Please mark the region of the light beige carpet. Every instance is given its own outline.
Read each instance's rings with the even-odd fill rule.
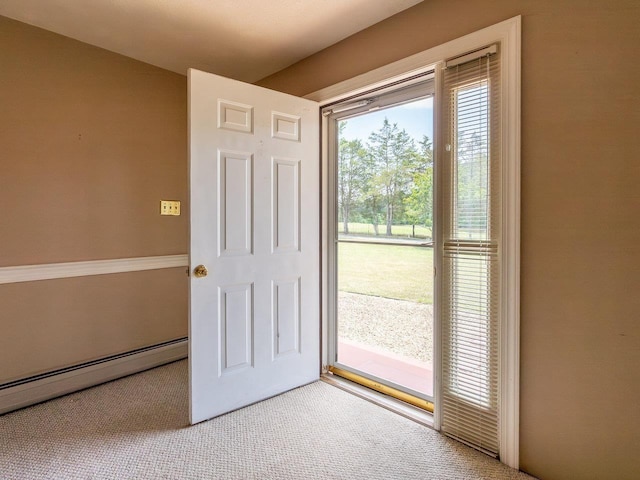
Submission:
[[[188,427],[187,362],[181,361],[93,388],[0,417],[0,479],[309,479],[532,479],[527,476],[429,429],[322,382],[318,382],[198,425]]]

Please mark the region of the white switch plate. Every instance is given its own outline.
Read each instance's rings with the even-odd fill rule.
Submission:
[[[171,201],[161,200],[160,210],[160,214],[163,215],[180,216],[180,201]]]

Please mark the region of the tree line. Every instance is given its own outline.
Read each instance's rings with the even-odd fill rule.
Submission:
[[[372,224],[375,235],[380,235],[379,225],[386,225],[385,235],[392,236],[392,225],[418,225],[433,228],[433,153],[431,140],[426,135],[418,142],[395,123],[390,123],[386,117],[380,129],[370,134],[366,142],[346,139],[343,134],[347,122],[341,122],[339,127],[338,184],[338,221],[342,223],[344,233],[349,233],[349,222]],[[470,125],[457,131],[453,168],[454,194],[453,217],[454,227],[460,234],[475,237],[484,233],[488,227],[487,216],[490,199],[489,145],[486,133],[482,126],[470,121]]]
[[[417,143],[404,129],[400,130],[396,123],[390,123],[386,117],[380,129],[370,134],[368,140],[363,143],[360,139],[348,140],[343,134],[347,122],[340,122],[339,129],[338,175],[338,221],[342,223],[344,233],[349,233],[349,222],[370,223],[376,235],[380,234],[379,225],[386,225],[385,235],[391,236],[393,224],[432,226],[432,205],[433,152],[431,140],[426,135]]]

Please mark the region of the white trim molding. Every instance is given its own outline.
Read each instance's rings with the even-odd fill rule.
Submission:
[[[45,374],[33,379],[28,379],[23,382],[17,382],[4,388],[0,388],[0,415],[12,411],[77,391],[178,360],[186,358],[188,351],[188,339],[181,339],[175,341],[119,355],[113,358],[89,363],[49,374]]]
[[[501,304],[502,317],[501,321],[500,344],[500,461],[514,468],[519,468],[520,378],[520,239],[521,215],[521,17],[519,16],[502,23],[500,38],[502,50],[502,127],[503,173],[502,180],[503,206],[502,217],[503,233],[502,244],[503,252]]]
[[[346,98],[402,80],[435,69],[435,65],[444,59],[456,57],[477,49],[479,45],[487,45],[493,42],[509,42],[512,29],[517,25],[518,53],[518,65],[520,57],[520,51],[519,46],[521,17],[517,16],[499,23],[421,52],[330,86],[321,89],[304,96],[305,98],[319,102],[321,106],[331,104]]]
[[[189,259],[187,254],[156,256],[89,261],[45,264],[7,267],[0,267],[0,284],[16,283],[76,277],[110,274],[180,267],[188,267]]]
[[[503,183],[503,248],[502,285],[500,359],[500,461],[514,468],[519,468],[519,443],[520,293],[520,167],[521,17],[517,16],[379,68],[304,96],[325,106],[430,71],[437,71],[439,66],[444,60],[460,56],[494,43],[500,43],[502,54],[502,122],[504,162]],[[328,193],[331,179],[328,171],[327,122],[323,119],[322,184],[322,304],[323,364],[327,365],[335,353],[330,344],[328,312],[331,304],[333,281],[329,272],[327,256],[332,238],[327,235],[332,216],[328,209]],[[439,373],[436,367],[435,378],[435,396],[434,429],[440,429],[439,389],[440,385]],[[434,327],[434,338],[440,338],[438,307],[437,303]],[[435,354],[439,351],[436,339]],[[439,80],[436,74],[436,91]],[[440,364],[436,358],[435,367]],[[434,143],[434,153],[438,149]],[[434,129],[438,128],[436,119]]]

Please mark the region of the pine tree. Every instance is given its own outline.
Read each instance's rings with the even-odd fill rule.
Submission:
[[[339,214],[343,223],[343,230],[345,234],[349,234],[349,224],[353,210],[355,209],[363,194],[365,185],[366,175],[366,152],[360,140],[346,140],[342,135],[347,122],[342,122],[339,127],[338,181],[338,204]]]
[[[397,124],[391,124],[386,117],[382,126],[378,131],[371,134],[367,145],[367,150],[370,156],[370,163],[373,168],[373,173],[370,177],[369,190],[369,195],[370,204],[374,197],[382,200],[386,223],[386,235],[392,235],[392,227],[395,217],[400,214],[403,207],[403,198],[408,194],[416,164],[417,154],[414,141],[405,130],[399,130]]]
[[[413,182],[411,193],[405,199],[405,203],[407,218],[413,225],[423,225],[427,227],[432,227],[433,220],[432,216],[433,206],[433,154],[431,140],[425,135],[419,143],[419,150],[416,168],[413,177]]]

